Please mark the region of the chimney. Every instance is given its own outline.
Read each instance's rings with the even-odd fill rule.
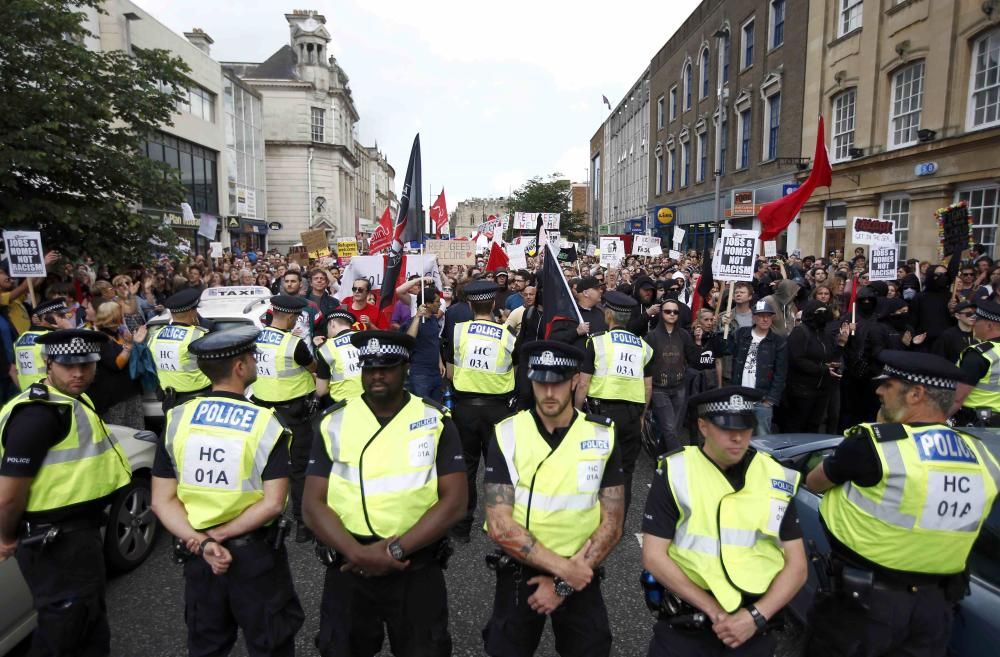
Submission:
[[[192,44],[207,55],[210,55],[210,47],[215,41],[200,28],[193,28],[192,32],[185,32],[184,35],[188,40]]]

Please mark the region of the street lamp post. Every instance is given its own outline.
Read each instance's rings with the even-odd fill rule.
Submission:
[[[715,138],[714,157],[715,163],[714,172],[715,176],[714,193],[715,220],[717,224],[717,230],[721,228],[723,222],[722,215],[720,191],[722,171],[721,154],[721,126],[725,109],[723,97],[723,64],[724,50],[722,40],[730,35],[726,28],[721,28],[712,35],[716,38],[717,50],[717,86],[715,120]]]

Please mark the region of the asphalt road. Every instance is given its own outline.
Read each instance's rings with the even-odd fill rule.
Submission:
[[[112,636],[112,656],[180,657],[186,655],[183,610],[183,581],[181,568],[170,561],[170,537],[162,531],[152,557],[134,572],[109,581],[107,602]],[[602,585],[614,638],[612,654],[621,657],[635,657],[646,654],[654,619],[645,606],[638,581],[641,556],[637,534],[653,468],[652,461],[641,455],[633,485],[633,505],[628,514],[624,537],[605,564],[607,575]],[[482,531],[474,531],[471,544],[459,544],[446,572],[451,616],[450,621],[455,657],[482,655],[481,631],[491,611],[494,582],[493,573],[485,567],[483,557],[494,545]],[[297,652],[303,655],[316,654],[313,642],[319,623],[319,605],[323,587],[324,569],[315,557],[311,544],[297,544],[289,540],[289,554],[297,592],[305,612],[305,622],[297,637]],[[541,656],[556,655],[551,630],[548,625],[537,654]],[[232,655],[246,655],[241,637]],[[381,655],[391,655],[387,640]]]

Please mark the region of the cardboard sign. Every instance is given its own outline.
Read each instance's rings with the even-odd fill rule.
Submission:
[[[776,241],[764,241],[764,255],[767,257],[776,257],[777,255]]]
[[[310,257],[315,258],[331,255],[325,229],[316,229],[301,232],[300,236],[302,243]]]
[[[972,247],[970,225],[971,221],[967,206],[962,203],[938,210],[936,214],[939,225],[940,245],[940,257],[951,254],[958,253]]]
[[[625,254],[624,242],[620,239],[615,237],[600,237],[600,265],[610,267],[617,266]]]
[[[660,247],[660,238],[648,236],[637,235],[633,237],[632,255],[641,256],[648,256],[657,255],[653,250]],[[661,248],[660,253],[663,253]]]
[[[684,255],[679,251],[672,249],[668,251],[668,258],[679,261]]]
[[[43,277],[47,275],[44,260],[44,251],[39,231],[4,231],[3,236],[9,267],[9,275],[13,278]]]
[[[514,212],[514,230],[535,230],[537,226],[538,215],[541,213],[544,229],[558,231],[560,225],[561,213]]]
[[[720,237],[721,249],[717,242],[713,263],[719,263],[713,267],[715,276],[718,280],[733,281],[749,281],[753,278],[756,255],[756,245],[759,235],[758,231],[723,229]]]
[[[871,245],[869,281],[885,281],[896,280],[896,275],[898,251],[898,246],[893,243],[879,243]]]
[[[686,234],[685,229],[675,225],[673,233],[673,244],[678,245],[682,243]]]
[[[425,243],[425,253],[436,256],[439,265],[474,265],[476,244],[466,240],[434,240],[428,239]]]
[[[210,258],[223,258],[223,247],[221,242],[210,242]]]
[[[754,216],[755,212],[755,192],[752,190],[734,190],[732,194],[731,217],[741,217]]]
[[[527,269],[527,260],[525,248],[523,245],[517,244],[508,244],[507,246],[508,266],[510,270],[523,269]]]
[[[895,223],[893,220],[854,216],[852,220],[852,243],[857,244],[894,243],[895,239],[894,235]]]

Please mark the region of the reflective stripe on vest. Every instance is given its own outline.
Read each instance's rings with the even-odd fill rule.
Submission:
[[[405,534],[438,501],[436,459],[445,413],[411,394],[406,404],[383,428],[362,399],[355,398],[327,413],[319,423],[319,432],[332,465],[328,485],[327,505],[337,513],[347,530],[357,536],[375,536],[383,538]]]
[[[229,521],[263,498],[263,472],[279,438],[286,431],[270,409],[260,407],[244,400],[210,396],[197,398],[170,410],[166,417],[165,448],[172,461],[177,478],[177,496],[184,505],[193,528],[200,530]]]
[[[25,392],[32,384],[42,381],[47,375],[46,362],[42,352],[42,344],[36,344],[36,338],[44,334],[48,331],[30,330],[21,334],[14,344],[14,351],[17,370],[17,382],[20,389]]]
[[[590,421],[578,413],[561,442],[553,450],[540,435],[530,411],[523,411],[500,422],[497,426],[498,441],[515,489],[513,516],[516,522],[527,529],[547,548],[564,557],[570,557],[578,551],[600,524],[600,505],[598,496],[606,465],[614,444],[614,427]]]
[[[328,366],[330,371],[329,390],[329,396],[336,401],[360,396],[363,391],[358,349],[351,344],[350,339],[354,332],[348,332],[325,341],[318,352],[320,356]]]
[[[257,351],[256,355],[258,380],[253,384],[253,396],[259,399],[270,402],[280,402],[299,398],[316,390],[312,374],[306,369],[296,363],[294,356],[300,339],[291,333],[268,327],[262,330],[257,339]]]
[[[779,537],[781,521],[798,485],[799,473],[782,466],[764,454],[756,453],[746,471],[743,488],[736,492],[720,471],[699,448],[691,446],[667,458],[666,467],[669,485],[680,512],[680,519],[667,553],[696,585],[710,592],[724,609],[731,611],[739,607],[744,593],[756,595],[764,593],[784,566],[784,558]]]
[[[634,334],[622,329],[614,329],[591,339],[595,354],[594,371],[588,390],[588,396],[604,400],[617,400],[645,404],[644,368],[653,357],[653,350],[647,343]]]
[[[963,403],[963,408],[989,408],[1000,414],[1000,366],[1000,349],[995,342],[990,342],[990,348],[984,351],[975,348],[979,345],[968,347],[963,352],[962,357],[969,351],[975,351],[988,361],[989,367],[984,376],[972,387]],[[958,362],[961,363],[961,356]]]
[[[31,485],[25,510],[29,512],[48,511],[102,498],[127,485],[131,479],[131,468],[125,453],[92,408],[89,398],[82,394],[78,399],[64,395],[47,385],[48,399],[31,398],[31,390],[26,390],[8,402],[0,411],[0,436],[2,436],[10,416],[17,406],[37,403],[65,406],[71,410],[69,431],[65,437],[49,449]],[[0,441],[0,461],[4,455],[4,447]]]
[[[871,424],[861,424],[867,438],[872,441],[882,467],[882,480],[874,486],[864,487],[849,482],[827,491],[820,505],[821,515],[827,527],[840,542],[863,557],[884,567],[905,572],[944,575],[961,572],[1000,486],[1000,467],[980,441],[943,425],[912,427],[903,424],[907,437],[880,443]]]
[[[178,392],[186,393],[204,389],[212,385],[207,376],[199,370],[196,358],[191,355],[188,348],[191,342],[206,335],[207,331],[199,326],[176,324],[171,324],[160,327],[147,344],[155,363],[160,386],[164,389],[171,388]]]
[[[454,331],[454,367],[453,385],[455,390],[472,393],[489,394],[503,394],[511,392],[514,388],[515,380],[512,358],[516,338],[504,325],[484,320],[474,320],[456,325]]]

